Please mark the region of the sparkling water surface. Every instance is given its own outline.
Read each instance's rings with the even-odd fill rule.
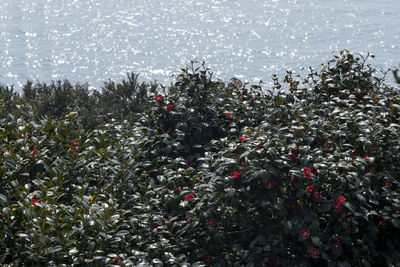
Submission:
[[[288,68],[300,73],[302,68],[315,67],[332,57],[332,52],[344,49],[364,54],[371,52],[377,57],[371,62],[375,68],[396,68],[400,62],[400,3],[396,0],[270,0],[266,1],[252,0],[175,0],[163,1],[157,0],[0,0],[0,84],[14,84],[18,90],[28,80],[45,82],[61,79],[68,79],[73,82],[88,82],[97,89],[109,78],[118,81],[126,77],[126,72],[139,73],[142,81],[156,80],[164,84],[169,84],[177,73],[194,59],[205,61],[217,77],[225,81],[235,77],[254,83],[263,80],[268,83],[272,74],[283,75]]]

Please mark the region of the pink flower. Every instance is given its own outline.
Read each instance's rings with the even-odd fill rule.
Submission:
[[[310,255],[313,259],[317,259],[319,256],[319,249],[315,248],[311,248],[310,251]]]
[[[311,169],[309,168],[304,168],[303,171],[304,175],[308,178],[311,178],[312,176]]]
[[[244,136],[246,135],[242,136],[239,136],[240,140],[242,141],[248,138],[248,136]]]
[[[237,170],[239,171],[231,172],[230,175],[235,179],[237,179],[241,177],[242,170],[241,172],[241,170]]]
[[[304,239],[302,240],[306,240],[309,236],[310,238],[310,233],[309,229],[304,229],[300,230],[300,236]]]
[[[174,192],[179,193],[181,190],[177,187],[175,187],[173,188]]]
[[[163,99],[163,95],[160,94],[156,96],[154,100],[157,102],[159,102]]]
[[[224,113],[227,118],[227,119],[231,119],[231,114],[227,113]]]
[[[274,186],[275,188],[276,182],[272,180],[268,182],[265,186],[265,188],[270,189],[272,189]]]
[[[311,185],[309,186],[308,186],[306,190],[308,194],[309,192],[310,194],[313,193],[314,189],[314,187],[315,186]]]
[[[190,201],[188,200],[194,199],[195,195],[194,197],[194,194],[187,194],[184,198],[185,201]]]

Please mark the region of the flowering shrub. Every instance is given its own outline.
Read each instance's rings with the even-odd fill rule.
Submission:
[[[400,262],[399,182],[400,166],[400,94],[398,89],[384,83],[362,57],[343,51],[318,72],[313,70],[301,83],[288,72],[282,84],[275,78],[272,90],[261,90],[261,85],[248,86],[236,79],[226,85],[214,79],[207,69],[192,64],[179,75],[176,84],[163,93],[149,92],[145,97],[147,105],[136,121],[111,120],[88,131],[82,124],[81,114],[76,112],[54,119],[40,115],[26,102],[16,103],[13,114],[5,113],[6,106],[1,106],[0,151],[0,264],[62,265],[179,266],[397,266]],[[129,96],[129,86],[120,86],[120,93]]]

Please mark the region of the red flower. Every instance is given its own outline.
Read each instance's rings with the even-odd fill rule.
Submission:
[[[242,170],[241,172],[241,170],[237,170],[239,171],[231,172],[230,175],[235,179],[237,179],[241,177]]]
[[[301,117],[300,118],[300,122],[305,122],[305,119]]]
[[[71,141],[71,145],[75,147],[79,146],[79,143],[73,140]]]
[[[279,259],[275,258],[272,259],[266,258],[264,260],[264,265],[268,267],[277,267],[279,263]]]
[[[298,212],[296,211],[300,210],[300,205],[299,207],[298,203],[294,202],[288,204],[289,209],[293,212]]]
[[[351,154],[351,155],[353,158],[357,156],[358,154],[358,152],[357,151],[353,151]]]
[[[296,155],[293,153],[289,155],[289,156],[291,160],[295,160],[296,159]]]
[[[118,265],[122,266],[121,258],[118,256],[113,259],[113,263],[114,265]]]
[[[292,152],[296,154],[299,153],[299,148],[292,147],[291,150]]]
[[[378,224],[379,227],[382,228],[386,228],[387,224],[386,220],[384,219],[382,219]]]
[[[346,202],[346,198],[343,196],[339,196],[337,200],[342,204],[344,204]]]
[[[341,213],[343,209],[342,207],[342,203],[340,201],[336,200],[333,205],[334,211],[338,213]]]
[[[373,165],[375,164],[375,160],[373,156],[368,154],[364,156],[364,159],[367,161],[368,165]]]
[[[308,186],[306,190],[308,194],[309,192],[310,194],[313,193],[314,189],[314,187],[315,186],[311,185],[309,186]]]
[[[206,266],[210,266],[212,263],[212,257],[210,256],[204,256],[204,264],[205,262]]]
[[[224,113],[227,118],[230,119],[231,119],[231,114],[228,113]]]
[[[296,188],[296,183],[299,182],[298,178],[293,176],[292,178],[291,176],[291,183],[294,188]]]
[[[370,169],[366,171],[366,174],[371,173],[372,174],[376,172],[372,169]]]
[[[209,219],[208,224],[210,225],[208,226],[215,227],[216,223],[215,224],[215,220]]]
[[[311,169],[309,168],[304,168],[303,171],[304,175],[308,178],[311,178],[312,176]]]
[[[386,187],[392,187],[392,183],[387,181],[386,179],[383,179],[383,186]]]
[[[185,201],[188,201],[194,198],[195,197],[194,194],[187,194],[184,198]]]
[[[167,210],[170,211],[172,211],[174,209],[174,205],[171,203],[170,202],[167,206]]]
[[[339,249],[340,253],[344,252],[343,251],[343,249],[340,243],[336,242],[333,244],[332,243],[331,250]]]
[[[186,165],[184,165],[184,168],[187,169],[191,167],[192,167],[192,162],[190,160],[186,159]]]
[[[19,136],[15,136],[14,139],[15,141],[19,140]]]
[[[240,140],[242,141],[246,139],[247,138],[249,137],[247,136],[243,135],[245,136],[239,136]]]
[[[268,182],[265,186],[265,188],[270,189],[272,189],[276,184],[276,182],[272,180]]]
[[[172,111],[173,105],[175,105],[175,102],[173,102],[167,105],[167,110]]]
[[[310,251],[310,255],[313,259],[317,259],[319,256],[319,249],[315,248],[311,248]]]
[[[37,157],[38,153],[34,150],[32,150],[29,154],[30,156]]]
[[[317,202],[320,202],[322,198],[322,194],[317,192],[314,192],[312,196],[313,200]]]
[[[156,96],[154,100],[157,102],[159,102],[163,99],[163,95],[160,94]]]
[[[31,200],[31,204],[34,206],[38,206],[35,204],[39,203],[42,203],[42,199],[41,198],[37,199],[35,195]]]
[[[305,240],[309,237],[310,237],[310,233],[309,229],[302,229],[301,231],[300,229],[300,234],[304,241]]]
[[[177,187],[175,187],[173,188],[174,192],[179,193],[181,190]]]
[[[191,218],[187,218],[186,221],[188,224],[191,223],[192,219]]]

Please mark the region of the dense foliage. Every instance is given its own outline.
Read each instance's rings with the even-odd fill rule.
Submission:
[[[368,58],[343,51],[317,71],[312,70],[304,80],[289,73],[281,83],[275,76],[272,90],[262,90],[261,85],[249,85],[235,79],[225,84],[213,78],[209,70],[194,63],[182,71],[175,84],[160,92],[156,84],[138,85],[137,76],[128,74],[128,80],[118,84],[108,81],[100,92],[90,92],[87,85],[72,85],[65,81],[49,85],[28,83],[21,97],[9,88],[0,88],[2,98],[0,132],[0,263],[51,265],[192,266],[394,266],[400,265],[400,91],[386,83],[367,62]]]

